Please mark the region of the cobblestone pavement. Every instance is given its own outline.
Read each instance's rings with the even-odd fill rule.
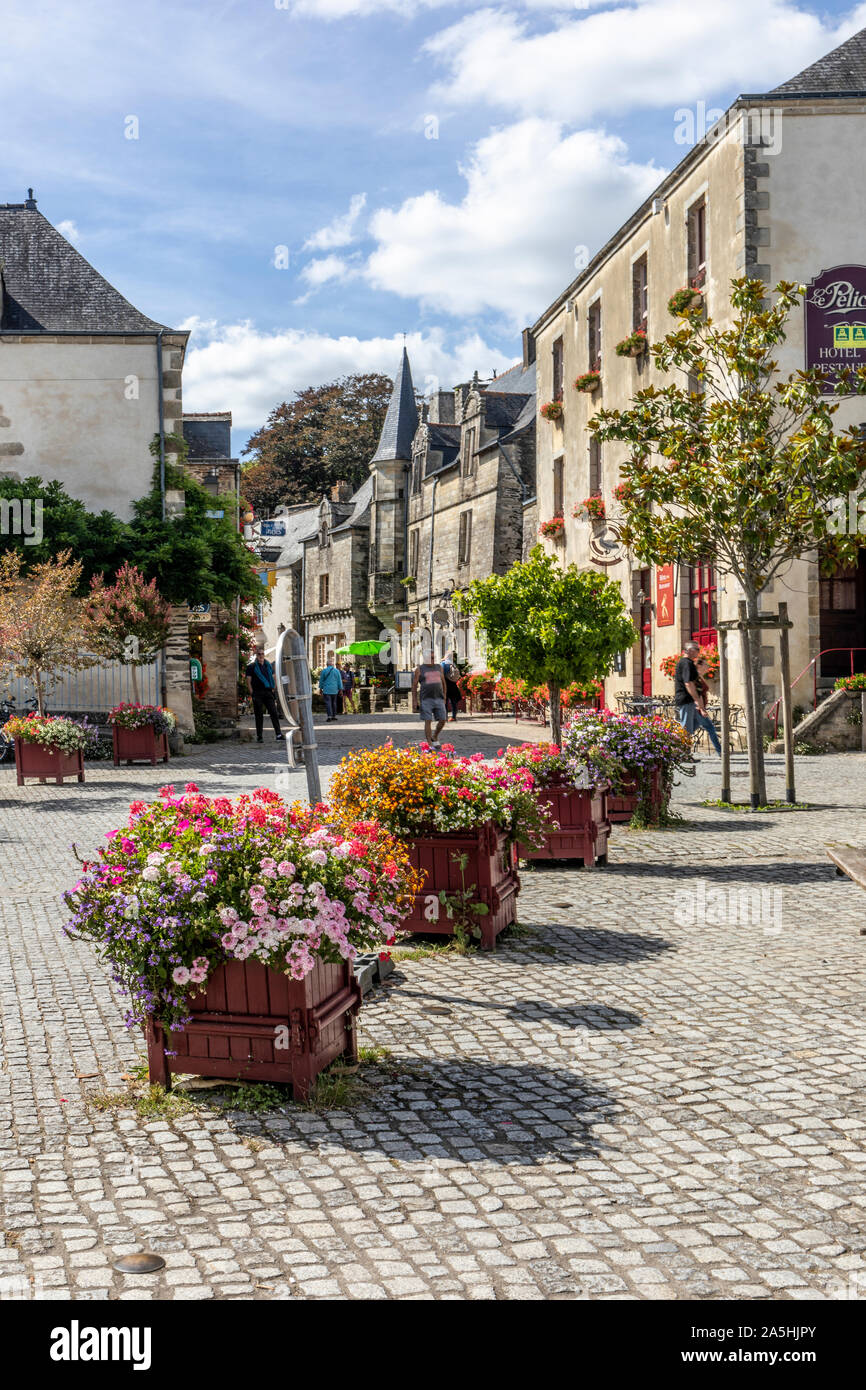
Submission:
[[[107,1298],[777,1299],[866,1297],[866,1126],[864,1040],[866,897],[823,858],[824,841],[863,842],[866,756],[854,754],[798,760],[799,793],[813,804],[809,811],[748,815],[701,807],[719,777],[708,759],[675,793],[686,824],[672,832],[638,833],[616,827],[607,869],[542,868],[524,873],[519,930],[492,955],[409,958],[364,1004],[360,1041],[389,1048],[391,1056],[365,1073],[367,1089],[353,1108],[315,1113],[292,1105],[258,1116],[203,1107],[172,1120],[141,1120],[129,1109],[97,1111],[87,1099],[96,1090],[117,1091],[143,1052],[90,949],[63,939],[59,892],[75,878],[69,842],[91,849],[136,796],[148,796],[169,777],[215,793],[273,782],[283,765],[273,746],[225,745],[194,749],[168,769],[89,767],[86,785],[16,787],[12,771],[0,769],[2,1071],[0,1075],[0,1296]],[[350,741],[416,736],[406,717],[370,718],[321,730],[325,774]],[[481,720],[456,724],[457,748],[495,751],[516,728]],[[119,1253],[156,1249],[168,1264],[157,1276],[121,1276],[110,1268]],[[284,793],[304,795],[303,773],[289,775]],[[771,794],[779,794],[780,760],[772,759]]]

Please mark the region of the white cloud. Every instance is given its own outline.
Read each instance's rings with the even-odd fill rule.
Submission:
[[[300,17],[310,17],[328,21],[352,18],[364,18],[377,13],[388,13],[404,18],[411,18],[424,11],[440,8],[464,8],[457,0],[293,0],[292,13]],[[593,3],[604,3],[604,0],[513,0],[516,6],[534,10],[571,10],[588,8]]]
[[[352,197],[347,212],[334,218],[330,223],[312,234],[304,244],[304,249],[313,250],[328,250],[349,245],[355,238],[355,229],[358,219],[366,204],[366,193],[360,193]]]
[[[331,280],[338,279],[345,279],[351,272],[348,263],[342,258],[332,255],[326,257],[315,258],[300,270],[300,276],[312,287],[317,288]]]
[[[80,241],[80,232],[74,220],[68,219],[60,221],[56,224],[56,229],[67,241],[76,244]]]
[[[364,273],[374,287],[417,299],[452,314],[465,316],[491,309],[503,313],[514,327],[533,320],[574,274],[575,248],[583,245],[594,251],[656,186],[664,171],[653,165],[629,162],[625,145],[618,137],[587,130],[566,134],[556,122],[529,119],[488,135],[477,144],[463,172],[468,187],[462,201],[452,204],[435,189],[407,199],[395,210],[380,209],[373,214],[369,228],[378,245],[369,258]]]
[[[337,337],[290,328],[278,333],[260,332],[251,322],[220,325],[192,318],[182,326],[193,331],[184,369],[184,406],[188,411],[232,409],[235,428],[252,431],[263,423],[272,407],[306,386],[319,384],[356,372],[382,372],[392,376],[399,362],[404,340],[400,334],[364,339],[349,335]],[[476,332],[452,340],[440,328],[408,334],[406,340],[416,388],[426,394],[468,380],[476,369],[482,377],[505,370],[516,359],[487,344]]]
[[[604,114],[617,117],[639,108],[674,109],[683,103],[711,98],[725,91],[763,91],[790,77],[866,24],[866,5],[860,3],[845,21],[831,25],[787,0],[727,0],[723,6],[691,0],[641,0],[579,17],[560,18],[542,32],[514,14],[489,8],[476,11],[428,39],[424,49],[447,68],[447,78],[433,90],[433,97],[461,106],[483,104],[510,112],[581,123]]]

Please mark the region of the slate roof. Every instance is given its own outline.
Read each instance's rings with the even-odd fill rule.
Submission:
[[[396,375],[393,388],[377,450],[371,462],[401,459],[409,461],[412,455],[412,443],[418,424],[418,415],[408,355],[404,346],[400,366]]]
[[[487,389],[495,393],[510,392],[515,392],[519,394],[527,394],[534,393],[536,386],[536,365],[533,361],[528,367],[524,368],[522,362],[517,364],[491,381]]]
[[[188,446],[188,458],[190,462],[206,459],[231,459],[231,414],[227,412],[206,418],[202,417],[194,418],[184,415],[182,419],[182,429],[183,437]]]
[[[499,392],[488,388],[482,397],[486,426],[491,429],[504,429],[509,430],[514,426],[524,407],[528,398],[525,394],[513,392]]]
[[[40,331],[47,332],[117,333],[155,332],[164,326],[144,316],[103,278],[38,210],[31,197],[25,205],[0,204],[0,332]]]
[[[424,476],[429,477],[454,465],[460,455],[461,427],[457,425],[428,424],[428,443]],[[441,460],[432,456],[442,454]]]
[[[341,531],[346,531],[354,527],[369,528],[370,524],[370,506],[372,501],[373,487],[373,480],[370,476],[361,486],[353,496],[349,505],[351,510],[348,516],[337,525],[332,527],[332,534]]]
[[[306,508],[273,519],[284,521],[286,531],[285,537],[264,538],[271,543],[261,547],[260,552],[263,559],[269,562],[275,561],[279,568],[287,567],[302,557],[304,541],[311,539],[317,535],[319,527],[319,504],[315,503]]]
[[[831,93],[836,94],[866,92],[866,29],[862,29],[845,42],[784,83],[771,90],[773,94]]]

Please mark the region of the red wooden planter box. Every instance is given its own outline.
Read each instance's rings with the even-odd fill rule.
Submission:
[[[616,793],[607,793],[607,809],[610,822],[625,822],[631,819],[638,806],[640,799],[637,783],[633,781],[622,785]],[[656,815],[661,811],[662,787],[658,768],[654,768],[651,774],[651,808]]]
[[[605,792],[574,788],[566,784],[540,788],[537,794],[540,803],[549,807],[560,828],[548,832],[545,846],[539,849],[520,845],[519,854],[527,860],[582,859],[587,868],[597,863],[607,864],[608,842],[611,826],[607,813]]]
[[[168,1033],[152,1019],[146,1029],[150,1083],[169,1087],[172,1072],[237,1080],[292,1084],[295,1100],[306,1100],[317,1074],[343,1053],[357,1061],[356,1018],[362,995],[349,961],[335,964],[318,961],[312,973],[297,981],[256,961],[230,961],[217,968],[208,980],[204,992],[190,997],[191,1020],[182,1032]],[[165,1056],[166,1047],[177,1056]]]
[[[36,742],[24,741],[17,738],[14,741],[17,778],[17,785],[23,785],[26,777],[50,778],[60,785],[65,778],[77,777],[78,782],[84,782],[85,778],[82,750],[68,753],[56,748],[48,748]]]
[[[114,766],[119,766],[121,761],[148,761],[154,766],[160,757],[164,763],[169,761],[168,739],[165,733],[157,734],[153,726],[149,724],[135,729],[130,729],[116,724],[112,726],[113,742],[113,756]]]
[[[516,919],[517,896],[520,886],[515,847],[509,843],[506,832],[489,823],[475,829],[433,834],[415,839],[409,846],[411,864],[426,874],[422,889],[416,896],[412,913],[401,925],[401,931],[453,935],[453,925],[438,897],[439,892],[461,893],[464,881],[467,888],[476,885],[476,899],[488,905],[488,914],[475,919],[482,930],[481,949],[493,949],[496,936]],[[463,877],[452,856],[466,853],[468,860]]]

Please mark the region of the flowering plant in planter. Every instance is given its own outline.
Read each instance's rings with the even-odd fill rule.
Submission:
[[[568,709],[580,704],[594,703],[602,693],[602,686],[600,682],[592,681],[585,685],[574,681],[561,691],[561,706]]]
[[[594,494],[575,506],[573,515],[577,517],[582,516],[587,516],[594,520],[603,520],[606,516],[605,502],[601,495]]]
[[[495,681],[494,693],[496,698],[505,701],[523,700],[527,698],[528,691],[527,682],[523,680],[518,680],[502,676]]]
[[[647,345],[646,329],[636,328],[627,337],[615,345],[615,355],[622,357],[634,357],[642,355],[646,351]]]
[[[542,522],[539,528],[539,534],[544,537],[553,539],[557,539],[564,535],[565,527],[563,516],[557,515],[546,521]]]
[[[679,317],[683,317],[701,310],[703,306],[703,294],[697,286],[679,288],[670,298],[667,307],[670,314]]]
[[[485,670],[466,673],[460,676],[457,683],[462,693],[474,695],[480,698],[492,698],[495,688],[495,677],[493,671]]]
[[[8,737],[17,739],[24,743],[37,743],[48,749],[57,749],[64,753],[70,754],[85,750],[88,744],[88,730],[79,723],[63,716],[48,716],[33,712],[26,716],[14,715],[4,724],[4,731]]]
[[[707,662],[708,668],[706,674],[706,679],[713,680],[717,678],[719,670],[719,654],[717,645],[713,644],[701,645],[697,660],[703,660]],[[672,680],[674,678],[676,666],[682,653],[675,653],[662,659],[659,664],[659,669]]]
[[[138,729],[151,725],[157,735],[173,732],[176,726],[176,718],[172,712],[162,707],[129,702],[121,702],[110,710],[107,717],[110,724],[129,729]]]
[[[569,757],[564,754],[559,746],[553,743],[526,743],[498,750],[497,756],[502,759],[505,767],[510,771],[524,770],[531,774],[536,786],[545,787],[560,783],[574,781]]]
[[[854,673],[856,674],[841,677],[837,679],[834,685],[834,690],[845,690],[855,692],[866,690],[866,673]]]
[[[557,400],[553,400],[542,405],[540,414],[547,420],[556,421],[560,420],[563,416],[563,405],[561,401]]]
[[[294,979],[304,979],[320,960],[336,963],[390,943],[417,887],[404,847],[375,823],[348,823],[338,830],[326,822],[327,807],[288,807],[276,793],[262,788],[234,799],[205,796],[190,782],[182,793],[167,785],[155,803],[132,802],[127,827],[106,833],[108,844],[83,864],[84,874],[64,898],[73,915],[64,930],[68,936],[90,942],[111,967],[114,980],[130,999],[127,1026],[152,1018],[168,1029],[181,1030],[187,1020],[189,991],[203,985],[218,964],[251,958]]]
[[[577,391],[591,393],[597,390],[601,383],[601,379],[600,370],[592,369],[586,373],[579,375],[574,382],[574,387]]]
[[[594,786],[608,781],[615,789],[631,784],[637,784],[640,801],[637,814],[639,820],[651,822],[665,819],[675,770],[691,758],[691,737],[678,722],[658,716],[649,717],[620,714],[607,709],[599,711],[578,711],[566,729],[562,747],[572,762],[575,776],[581,776],[585,767]],[[652,775],[656,772],[662,800],[657,808],[650,805]]]
[[[423,747],[398,749],[387,743],[376,749],[357,749],[344,758],[332,778],[330,788],[331,807],[341,819],[373,819],[395,835],[407,838],[426,833],[448,833],[492,823],[506,831],[510,839],[534,844],[542,841],[545,816],[533,794],[533,777],[527,770],[485,766],[482,753],[456,759],[449,744],[438,753]]]

